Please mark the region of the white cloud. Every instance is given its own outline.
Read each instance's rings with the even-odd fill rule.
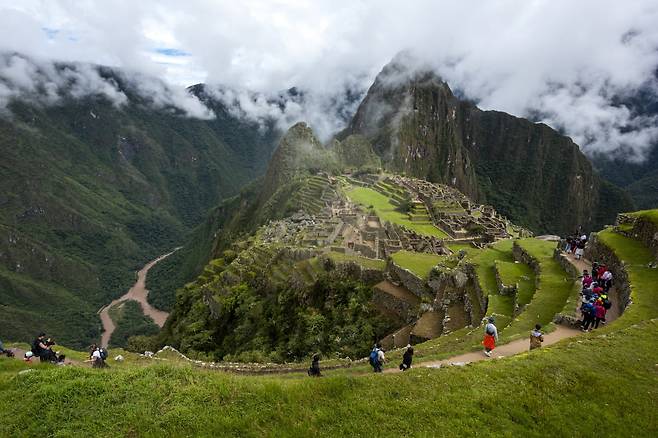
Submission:
[[[656,139],[656,120],[641,118],[614,104],[614,96],[644,87],[658,68],[658,4],[653,0],[622,2],[615,0],[494,0],[485,2],[472,0],[399,2],[392,0],[319,0],[171,1],[48,1],[28,0],[17,2],[0,0],[0,49],[20,51],[37,56],[118,66],[167,79],[171,83],[188,85],[201,80],[236,90],[247,89],[268,97],[293,86],[305,91],[306,100],[300,109],[293,102],[285,106],[243,102],[250,117],[257,119],[272,112],[283,125],[304,116],[321,133],[340,127],[344,120],[333,115],[336,97],[348,88],[364,91],[382,66],[401,50],[412,48],[425,60],[433,65],[450,84],[487,109],[498,109],[517,115],[542,114],[544,121],[572,136],[587,151],[632,150],[635,158],[642,157],[647,146]],[[162,47],[182,50],[192,55],[176,61],[153,51]],[[59,30],[49,39],[42,28]]]

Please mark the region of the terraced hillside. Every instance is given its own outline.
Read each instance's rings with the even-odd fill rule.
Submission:
[[[170,434],[181,427],[191,434],[235,434],[248,436],[369,434],[375,427],[385,435],[474,435],[486,430],[488,434],[537,436],[590,435],[592,430],[600,430],[602,436],[654,436],[658,429],[652,409],[658,398],[654,339],[658,334],[658,272],[655,255],[641,240],[628,236],[629,227],[610,228],[593,235],[586,253],[609,266],[616,279],[614,292],[623,311],[620,316],[592,333],[569,332],[560,342],[553,334],[565,329],[550,324],[554,314],[564,310],[573,291],[573,280],[563,268],[561,256],[553,254],[555,243],[531,239],[501,242],[485,249],[470,252],[457,263],[470,265],[473,272],[490,274],[479,278],[475,289],[496,284],[496,278],[519,278],[532,275],[525,269],[509,265],[517,257],[533,271],[537,286],[531,297],[523,292],[520,283],[513,300],[530,300],[517,316],[513,307],[509,323],[501,328],[501,350],[512,356],[493,361],[476,352],[478,359],[465,366],[446,366],[468,356],[461,354],[478,348],[482,328],[465,328],[417,345],[412,371],[371,375],[366,366],[353,361],[350,367],[324,371],[325,379],[310,379],[303,373],[305,364],[288,365],[288,372],[298,366],[299,374],[236,377],[225,373],[200,371],[178,355],[163,352],[158,361],[126,353],[127,361],[108,370],[93,370],[79,366],[53,367],[0,358],[0,427],[2,435],[41,434],[56,429],[60,435],[89,434],[111,429],[118,434]],[[547,344],[538,351],[527,352],[528,328],[537,321],[545,323]],[[401,351],[389,351],[389,370],[396,370]],[[29,421],[36,409],[49,419],[48,423]],[[16,373],[32,366],[35,371],[20,375]],[[243,368],[256,373],[256,364]]]

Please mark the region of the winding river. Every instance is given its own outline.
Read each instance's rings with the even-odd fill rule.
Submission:
[[[109,314],[109,309],[113,306],[128,300],[133,300],[139,303],[145,315],[150,316],[158,326],[162,328],[169,314],[166,312],[155,308],[148,303],[147,297],[149,292],[146,288],[146,277],[149,270],[156,264],[172,254],[180,248],[177,248],[169,253],[162,255],[146,264],[137,274],[137,279],[134,285],[122,296],[103,307],[98,311],[103,325],[103,332],[101,340],[101,346],[107,347],[112,334],[116,327]]]

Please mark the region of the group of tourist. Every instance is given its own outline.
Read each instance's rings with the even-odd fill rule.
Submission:
[[[32,342],[31,349],[25,352],[23,358],[24,362],[31,363],[37,359],[43,363],[51,363],[60,366],[66,365],[66,355],[52,349],[56,344],[52,339],[47,337],[45,333],[41,332]],[[89,358],[84,362],[92,363],[92,367],[97,368],[103,368],[107,366],[105,362],[108,356],[108,351],[104,348],[100,347],[93,343],[89,350]],[[13,358],[14,354],[11,350],[5,349],[3,344],[0,340],[0,355],[6,355]]]
[[[608,311],[612,306],[609,296],[610,289],[613,282],[613,275],[605,264],[599,264],[594,261],[591,274],[588,270],[583,270],[582,279],[581,304],[580,309],[582,316],[581,331],[588,331],[598,328],[600,324],[606,324],[606,315]]]
[[[570,236],[565,239],[565,244],[564,248],[563,248],[565,252],[574,254],[576,259],[579,260],[583,258],[584,252],[585,247],[588,239],[586,234],[579,236]]]

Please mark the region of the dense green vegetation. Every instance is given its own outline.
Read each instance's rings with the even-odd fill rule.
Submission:
[[[169,329],[171,333],[168,341],[184,351],[204,352],[214,359],[269,362],[280,362],[303,358],[314,352],[353,357],[362,357],[368,352],[374,342],[393,330],[396,323],[385,318],[371,305],[372,291],[371,286],[360,282],[324,274],[309,286],[290,283],[277,286],[259,281],[260,275],[254,267],[254,281],[224,288],[212,298],[217,303],[217,314],[212,315],[201,298],[208,286],[201,287],[190,284],[179,293]]]
[[[261,131],[229,114],[222,106],[207,98],[201,89],[194,89],[217,113],[216,119],[202,120],[187,118],[168,109],[154,110],[118,75],[115,79],[131,101],[120,108],[103,98],[66,99],[56,106],[34,106],[18,101],[11,103],[12,118],[0,117],[0,281],[5,285],[0,290],[0,305],[8,317],[0,319],[0,330],[22,339],[40,328],[73,345],[83,346],[98,338],[100,324],[95,313],[98,308],[125,292],[133,280],[133,272],[149,260],[180,244],[189,229],[200,222],[208,209],[264,171],[276,135],[274,131]],[[115,75],[108,70],[102,74]]]
[[[112,307],[109,311],[110,316],[115,324],[116,328],[111,337],[109,343],[109,347],[120,347],[125,348],[128,344],[128,340],[131,336],[144,335],[146,336],[158,334],[159,328],[152,319],[144,314],[139,303],[133,300],[129,300]]]
[[[372,189],[364,187],[355,187],[345,193],[356,203],[360,204],[368,209],[372,208],[380,219],[403,226],[420,234],[442,238],[448,236],[441,230],[433,225],[423,224],[419,224],[410,220],[409,215],[399,212],[397,206],[393,205],[389,198],[382,194]]]

